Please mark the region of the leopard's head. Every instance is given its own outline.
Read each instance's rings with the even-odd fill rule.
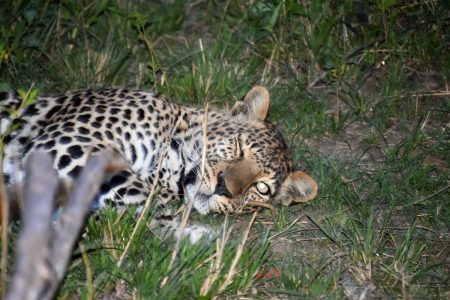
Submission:
[[[205,214],[211,211],[224,213],[239,212],[246,208],[248,203],[263,202],[268,202],[272,199],[286,206],[292,203],[306,202],[313,199],[317,193],[317,184],[312,178],[303,172],[294,170],[291,155],[279,129],[273,124],[266,121],[270,102],[268,91],[263,87],[257,86],[248,92],[243,101],[238,101],[229,113],[228,118],[221,118],[208,124],[205,167],[203,176],[200,176],[199,168],[193,169],[186,177],[184,183],[184,189],[188,199],[194,199],[194,207],[200,213]]]

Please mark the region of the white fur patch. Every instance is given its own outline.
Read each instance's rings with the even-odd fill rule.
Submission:
[[[5,118],[0,120],[0,134],[3,135],[5,134],[8,129],[10,125],[10,120],[9,120]]]
[[[5,174],[9,176],[10,184],[16,183],[19,184],[24,180],[24,172],[15,164],[13,160],[4,158],[2,169],[3,174]]]
[[[205,215],[209,213],[211,209],[210,204],[209,197],[203,194],[201,194],[198,190],[196,194],[196,186],[191,184],[190,184],[186,186],[187,199],[190,201],[194,201],[193,206],[199,214]],[[194,198],[195,195],[195,200]]]
[[[308,182],[306,181],[299,181],[296,186],[298,190],[302,197],[307,197],[312,191],[310,186]]]
[[[198,242],[203,239],[210,240],[212,240],[215,236],[216,235],[214,231],[211,227],[204,225],[192,225],[186,227],[183,233],[183,238],[189,238],[189,243],[194,244]]]

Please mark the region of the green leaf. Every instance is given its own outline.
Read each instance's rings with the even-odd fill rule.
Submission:
[[[270,32],[273,32],[273,29],[278,19],[282,2],[280,2],[275,8],[272,13],[267,23],[264,27],[264,29]]]
[[[381,5],[382,5],[382,9],[385,10],[386,10],[396,5],[397,4],[397,0],[382,0]]]

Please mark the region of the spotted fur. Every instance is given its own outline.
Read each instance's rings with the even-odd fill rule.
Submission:
[[[277,126],[266,121],[269,105],[269,94],[264,87],[254,87],[242,101],[237,102],[231,111],[211,110],[205,114],[205,110],[181,106],[167,101],[161,96],[148,92],[120,89],[77,92],[57,97],[39,97],[36,103],[28,106],[17,118],[10,113],[20,107],[22,99],[15,92],[0,93],[0,129],[6,144],[2,169],[9,188],[20,185],[24,179],[23,166],[30,152],[40,149],[49,152],[54,159],[53,165],[62,180],[70,181],[78,175],[89,155],[107,148],[115,149],[127,162],[128,167],[106,178],[94,203],[97,208],[110,204],[121,207],[133,204],[141,205],[147,198],[152,184],[158,184],[158,203],[162,204],[181,199],[194,201],[194,207],[199,213],[218,212],[227,213],[241,211],[250,200],[266,202],[274,198],[285,205],[311,200],[317,194],[317,185],[312,178],[301,172],[294,171],[290,153]],[[205,172],[202,178],[200,168],[202,161],[204,116],[207,115],[206,152]],[[155,183],[158,160],[163,155],[158,182]],[[8,128],[13,128],[12,132],[8,132]]]

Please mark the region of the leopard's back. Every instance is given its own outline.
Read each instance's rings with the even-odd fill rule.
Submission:
[[[42,150],[50,152],[54,159],[54,166],[63,178],[76,176],[90,152],[97,152],[109,147],[119,151],[127,158],[134,169],[151,167],[155,163],[154,154],[158,152],[161,144],[163,144],[169,125],[174,122],[175,116],[161,113],[168,110],[174,110],[169,103],[155,97],[153,93],[147,92],[131,92],[125,89],[106,89],[93,91],[72,92],[56,97],[38,97],[35,102],[29,105],[20,111],[22,101],[21,96],[14,92],[0,93],[1,116],[0,123],[5,146],[4,151],[3,172],[7,180],[13,182],[23,181],[23,163],[31,150]],[[145,148],[144,144],[151,146]]]

